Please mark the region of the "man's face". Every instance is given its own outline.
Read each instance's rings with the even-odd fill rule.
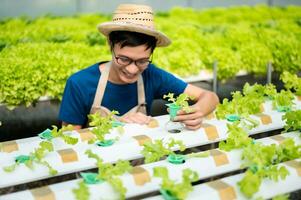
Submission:
[[[151,54],[151,48],[147,49],[147,45],[142,45],[134,47],[124,46],[126,47],[120,48],[120,44],[116,44],[112,50],[113,52],[113,69],[115,73],[115,78],[121,83],[130,84],[128,83],[133,83],[137,81],[139,76],[147,67],[148,66]]]

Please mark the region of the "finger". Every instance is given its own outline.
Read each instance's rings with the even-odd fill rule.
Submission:
[[[192,130],[196,130],[201,128],[201,124],[194,126],[186,126],[186,128]]]
[[[131,116],[131,121],[132,119],[133,123],[142,124],[144,123],[144,120],[140,118],[142,117],[136,115],[135,116]]]
[[[177,112],[178,116],[179,115],[191,114],[197,112],[200,108],[193,105],[194,106],[189,106],[187,111],[186,111],[182,109]]]
[[[184,121],[182,122],[187,126],[196,126],[201,124],[202,123],[202,119],[200,118],[197,119]]]
[[[146,114],[141,113],[143,116],[143,120],[144,118],[145,123],[149,123],[153,118],[150,116],[144,115]]]
[[[140,123],[147,124],[151,121],[152,117],[150,116],[148,116],[144,114],[139,112],[138,114],[137,112],[137,118],[138,116],[141,121],[142,122]]]
[[[130,113],[120,118],[120,121],[127,123],[133,123],[144,124],[149,122],[150,121],[150,117],[147,116],[142,113]]]
[[[190,112],[187,112],[182,109],[178,111],[177,114],[178,115],[185,115],[194,113],[196,111],[191,110]]]
[[[147,124],[151,122],[152,118],[153,117],[148,116],[144,119],[144,123],[142,124]]]
[[[151,117],[149,116],[147,116],[143,114],[139,114],[137,113],[134,117],[135,122],[141,124],[147,124],[151,121]]]
[[[124,117],[120,118],[121,123],[122,122],[129,123],[134,123],[134,122],[131,118],[127,117]]]
[[[150,123],[151,122],[153,118],[151,116],[147,116],[146,121],[145,119],[146,124]]]
[[[184,121],[191,120],[195,119],[200,118],[204,115],[203,114],[199,112],[196,112],[194,113],[182,115],[177,115],[174,120],[175,121]]]

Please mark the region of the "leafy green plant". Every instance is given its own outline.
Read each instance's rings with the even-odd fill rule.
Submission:
[[[223,103],[218,105],[216,111],[216,115],[218,119],[226,119],[227,114],[234,114],[245,117],[250,115],[252,114],[256,114],[260,112],[260,106],[262,102],[263,104],[263,99],[261,98],[256,98],[252,96],[248,95],[249,96],[243,96],[240,91],[235,91],[237,92],[232,92],[232,101],[229,101],[226,97],[223,101]]]
[[[293,105],[293,101],[294,97],[292,93],[290,91],[282,90],[281,89],[280,93],[277,93],[274,98],[273,103],[273,108],[276,108],[281,110],[282,106],[283,107],[287,108],[284,110],[291,110],[291,109]]]
[[[283,166],[277,168],[276,164],[301,157],[301,145],[295,145],[294,140],[290,138],[283,141],[280,145],[271,144],[266,146],[259,143],[252,143],[243,149],[242,158],[244,161],[243,167],[248,167],[244,177],[238,184],[241,190],[248,198],[252,197],[254,193],[258,191],[262,181],[265,177],[271,180],[278,181],[279,177],[284,180],[288,174],[288,170]]]
[[[90,195],[90,194],[89,190],[87,186],[84,182],[85,181],[80,181],[78,184],[79,187],[72,190],[73,194],[74,194],[76,199],[79,200],[85,200],[89,199]]]
[[[301,145],[296,145],[293,139],[287,138],[276,148],[276,155],[273,159],[273,163],[278,163],[287,161],[299,158],[301,157]]]
[[[240,120],[242,126],[248,129],[251,129],[259,125],[258,121],[251,118],[249,115],[256,114],[260,112],[260,107],[265,100],[266,99],[272,100],[273,107],[280,111],[287,111],[292,109],[293,101],[294,97],[290,91],[281,90],[281,92],[277,93],[276,87],[272,84],[263,85],[257,84],[251,85],[248,83],[246,83],[243,88],[242,94],[240,91],[232,92],[232,101],[230,101],[226,98],[224,99],[222,104],[219,104],[216,110],[216,115],[218,119],[228,119],[231,115],[237,116],[238,120]]]
[[[240,68],[243,64],[241,60],[241,57],[239,53],[226,46],[227,41],[220,36],[215,39],[212,41],[215,43],[212,47],[207,47],[211,49],[210,50],[206,56],[208,60],[208,63],[212,63],[212,66],[216,61],[218,68],[218,79],[222,80],[223,81],[227,80],[229,77],[233,77],[239,72]],[[224,40],[221,42],[214,41],[215,40]],[[219,43],[221,43],[222,46],[218,46]],[[212,55],[207,55],[210,54]]]
[[[7,43],[4,41],[0,40],[0,53],[2,50],[3,49],[7,46]]]
[[[297,110],[295,111],[291,111],[287,112],[282,116],[282,120],[286,121],[285,122],[285,126],[284,127],[285,131],[301,131],[301,110]]]
[[[251,114],[255,114],[260,112],[260,106],[264,101],[266,97],[273,100],[273,107],[279,110],[283,109],[288,110],[292,108],[294,98],[293,94],[289,91],[282,90],[278,94],[274,85],[270,84],[264,86],[259,84],[249,85],[249,83],[246,83],[243,88],[243,93],[239,92],[241,91],[232,92],[232,101],[230,101],[226,98],[224,99],[222,104],[218,105],[216,112],[217,119],[224,119],[230,114],[240,115],[238,116],[246,117]],[[248,120],[249,121],[250,117]]]
[[[48,41],[56,43],[63,43],[68,41],[69,39],[70,41],[70,37],[62,34],[58,34],[60,35],[55,35],[49,38]]]
[[[272,84],[268,84],[266,85],[265,86],[265,90],[264,92],[266,96],[270,99],[274,99],[274,98],[277,93],[276,86]]]
[[[96,142],[96,141],[101,142],[105,141],[105,136],[108,134],[110,134],[110,130],[113,128],[113,124],[114,116],[115,115],[119,113],[116,111],[112,111],[110,114],[104,117],[100,116],[100,114],[99,113],[91,114],[88,115],[88,118],[90,121],[89,125],[94,127],[91,132],[97,137],[94,139],[89,140],[89,144]]]
[[[249,31],[251,32],[251,36],[249,41],[242,44],[239,44],[238,49],[239,47],[239,52],[244,69],[250,73],[254,73],[263,75],[266,73],[267,67],[266,67],[268,62],[273,60],[272,52],[270,50],[265,44],[259,41],[254,37],[256,37],[254,33],[255,32]],[[233,34],[232,37],[240,37],[243,33],[244,35],[244,31],[237,30],[239,31],[236,31],[240,33],[241,34]],[[240,40],[239,38],[237,39],[233,39],[234,41],[233,43],[238,40]],[[256,57],[258,59],[253,59]]]
[[[244,178],[240,181],[238,183],[239,186],[241,191],[246,197],[251,198],[259,189],[263,179],[267,178],[274,181],[278,181],[280,177],[280,179],[284,180],[289,173],[285,167],[283,166],[279,167],[275,166],[268,166],[270,167],[257,169],[255,173],[248,169],[245,174]]]
[[[242,94],[240,91],[232,92],[232,101],[229,101],[226,97],[223,101],[223,103],[218,105],[215,113],[218,119],[226,119],[232,121],[231,117],[235,117],[234,121],[239,120],[244,128],[251,130],[253,128],[259,125],[259,121],[252,118],[248,115],[260,113],[261,109],[260,106],[264,101],[264,97],[270,95],[274,95],[275,91],[274,87],[271,85],[264,86],[256,84],[251,86],[247,83],[245,83]]]
[[[106,181],[111,184],[114,189],[119,192],[120,196],[120,199],[125,199],[126,189],[123,185],[122,181],[118,178],[118,176],[130,171],[132,167],[129,162],[130,161],[124,161],[120,160],[114,165],[110,163],[104,163],[102,159],[95,154],[90,150],[87,150],[85,153],[87,154],[89,158],[91,158],[96,159],[98,168],[98,174],[97,178],[100,180]]]
[[[170,141],[164,144],[163,140],[155,140],[154,142],[150,141],[145,142],[143,145],[143,149],[141,152],[142,154],[145,158],[145,163],[149,163],[158,161],[163,157],[171,154],[175,155],[175,153],[170,149],[177,146],[180,148],[180,151],[184,151],[186,148],[182,141],[171,139]]]
[[[97,32],[91,32],[87,34],[87,40],[88,44],[92,46],[97,45],[105,45],[106,41],[106,38],[102,36],[102,35]]]
[[[245,83],[244,87],[243,88],[243,94],[246,96],[248,96],[265,100],[262,98],[267,97],[272,100],[277,93],[277,91],[275,85],[271,84],[263,85],[255,83],[254,85],[250,85],[249,83]]]
[[[299,71],[301,66],[300,65],[301,58],[299,48],[300,50],[300,41],[298,38],[298,34],[293,34],[292,32],[290,33],[286,31],[279,31],[280,25],[281,27],[281,22],[279,22],[279,26],[277,28],[273,29],[267,28],[263,28],[258,35],[259,35],[259,39],[269,48],[272,53],[273,59],[273,69],[276,71],[280,72],[285,71],[289,71],[293,73],[295,73]],[[269,37],[273,37],[273,40],[269,39],[266,39]],[[286,37],[285,34],[290,35],[290,37]],[[290,26],[289,23],[288,26]]]
[[[62,126],[62,128],[60,129],[57,128],[57,126],[53,125],[53,129],[51,131],[51,136],[54,138],[60,137],[61,138],[68,144],[74,145],[78,142],[78,138],[76,138],[69,136],[66,134],[63,133],[66,131],[70,131],[74,129],[74,127],[72,125]]]
[[[239,123],[241,122],[236,122],[232,124],[227,124],[228,131],[227,129],[228,136],[226,140],[227,141],[222,141],[219,143],[219,147],[221,150],[230,151],[234,149],[238,149],[243,148],[247,146],[251,143],[252,143],[252,139],[248,136],[248,134],[243,128],[239,127]]]
[[[261,143],[255,142],[257,143],[252,143],[243,149],[242,158],[244,161],[244,165],[242,166],[250,166],[255,165],[264,167],[267,166],[290,160],[295,159],[301,156],[301,146],[299,145],[295,145],[294,141],[291,139],[286,139],[279,145],[274,144],[268,145],[262,145]]]
[[[240,122],[235,122],[232,124],[227,124],[228,130],[228,136],[226,141],[221,141],[219,144],[219,148],[223,150],[228,151],[235,149],[242,148],[242,159],[244,162],[242,165],[243,168],[246,167],[248,168],[243,179],[238,182],[240,189],[246,196],[246,197],[250,198],[259,190],[262,180],[266,178],[276,181],[278,181],[279,177],[284,180],[288,173],[285,167],[278,167],[274,165],[287,161],[295,159],[301,157],[301,145],[296,145],[293,139],[289,138],[285,139],[280,145],[273,144],[269,145],[264,145],[251,139],[243,128],[240,127]]]
[[[260,5],[251,7],[243,6],[224,9],[214,8],[200,11],[187,8],[173,8],[169,12],[157,14],[156,21],[158,28],[167,34],[174,41],[168,48],[158,48],[154,57],[158,66],[182,77],[199,74],[200,70],[212,71],[212,65],[217,61],[218,69],[218,78],[224,80],[231,78],[241,70],[256,74],[263,74],[266,70],[265,64],[270,61],[277,72],[288,71],[294,73],[300,70],[301,63],[300,14],[301,10],[299,6],[273,7]],[[94,29],[98,23],[110,20],[110,16],[98,14],[83,14],[70,17],[62,17],[46,16],[33,19],[15,18],[0,22],[0,72],[1,76],[0,83],[0,103],[11,109],[21,104],[28,106],[37,102],[41,96],[48,96],[52,98],[61,100],[67,78],[75,72],[101,60],[109,60],[111,56],[109,48],[105,44],[105,38]]]
[[[97,62],[101,48],[98,46],[92,47],[84,43],[72,43],[68,42],[64,43],[52,43],[45,42],[41,43],[18,43],[18,44],[2,50],[0,54],[0,73],[2,78],[0,80],[0,103],[5,104],[8,109],[13,109],[17,106],[22,104],[26,106],[34,105],[42,96],[46,96],[50,98],[61,100],[67,78],[72,74],[82,68]],[[110,55],[104,52],[103,56]],[[104,47],[102,51],[106,51]]]
[[[50,166],[49,163],[43,160],[44,157],[47,152],[52,152],[53,150],[53,144],[47,141],[42,141],[41,143],[40,141],[39,147],[29,154],[29,156],[24,156],[22,155],[16,158],[16,163],[10,166],[4,167],[4,171],[9,172],[13,172],[17,166],[21,164],[22,163],[24,163],[28,168],[33,169],[33,165],[34,161],[35,163],[43,165],[47,167],[50,175],[56,175],[57,173],[57,171]]]
[[[301,78],[299,78],[296,74],[292,74],[286,71],[284,71],[281,75],[280,79],[282,80],[286,88],[286,89],[290,89],[294,90],[295,94],[299,96],[301,96]]]
[[[178,96],[179,97],[174,97],[174,94],[172,93],[168,93],[168,95],[164,95],[163,98],[164,99],[168,98],[166,99],[171,102],[175,105],[178,106],[186,112],[188,113],[192,111],[190,109],[189,106],[189,102],[188,104],[189,99],[194,99],[193,97],[189,97],[187,94],[183,93]]]
[[[192,191],[193,189],[191,182],[197,181],[198,179],[198,174],[195,172],[189,169],[184,169],[183,171],[182,178],[182,182],[177,183],[169,178],[168,171],[166,167],[156,167],[152,170],[154,170],[154,176],[162,178],[162,181],[161,188],[171,196],[176,198],[177,199],[182,200],[187,198],[188,193]],[[163,192],[161,189],[161,193]]]

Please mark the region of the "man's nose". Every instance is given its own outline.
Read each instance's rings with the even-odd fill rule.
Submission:
[[[140,67],[136,66],[135,62],[132,62],[130,65],[126,66],[126,70],[130,73],[132,74],[136,74],[139,70],[139,68]]]

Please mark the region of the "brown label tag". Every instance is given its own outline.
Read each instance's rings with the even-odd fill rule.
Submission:
[[[95,138],[95,136],[88,128],[84,128],[86,129],[81,129],[76,131],[79,133],[81,140],[82,141],[88,141]]]
[[[33,196],[35,200],[55,200],[55,195],[51,189],[47,186],[46,186],[44,187],[43,187],[35,189],[30,190],[30,191]]]
[[[286,138],[280,135],[273,135],[275,136],[271,136],[270,138],[276,141],[280,144],[286,139]]]
[[[154,128],[159,127],[159,124],[157,120],[156,119],[152,119],[148,124],[149,129],[150,128]]]
[[[218,191],[220,199],[223,200],[233,200],[237,199],[235,191],[233,187],[226,183],[220,180],[215,180],[217,181],[214,181],[207,183],[210,187]]]
[[[136,166],[138,167],[133,167],[132,171],[131,172],[132,176],[133,175],[134,180],[137,186],[138,185],[144,185],[146,183],[151,181],[151,179],[150,175],[148,171],[141,167]]]
[[[8,142],[4,142],[0,143],[0,151],[9,153],[15,151],[19,150],[18,145],[16,141],[6,141]]]
[[[203,123],[202,126],[202,128],[204,128],[206,134],[208,139],[210,140],[214,140],[218,138],[219,137],[216,127],[212,125],[207,123]]]
[[[140,146],[142,146],[145,142],[150,141],[151,141],[151,138],[145,135],[136,135],[138,136],[133,136],[133,138],[137,140]]]
[[[296,169],[298,176],[301,176],[301,161],[292,160],[290,161],[285,162],[285,164],[291,167]]]
[[[260,113],[261,114],[256,114],[256,116],[260,117],[261,123],[265,125],[268,124],[272,123],[272,119],[271,116],[270,116],[266,114]]]
[[[215,162],[216,166],[219,166],[224,165],[229,163],[229,161],[227,155],[223,152],[216,149],[213,149],[209,151],[211,156],[213,157]]]
[[[209,114],[205,116],[205,119],[210,120],[215,118],[215,116],[214,112],[213,112],[209,113]]]
[[[301,96],[297,96],[298,101],[301,101]]]
[[[65,163],[66,163],[78,161],[78,157],[76,151],[72,150],[74,149],[69,148],[69,149],[58,150],[57,152],[59,153],[64,164]]]

